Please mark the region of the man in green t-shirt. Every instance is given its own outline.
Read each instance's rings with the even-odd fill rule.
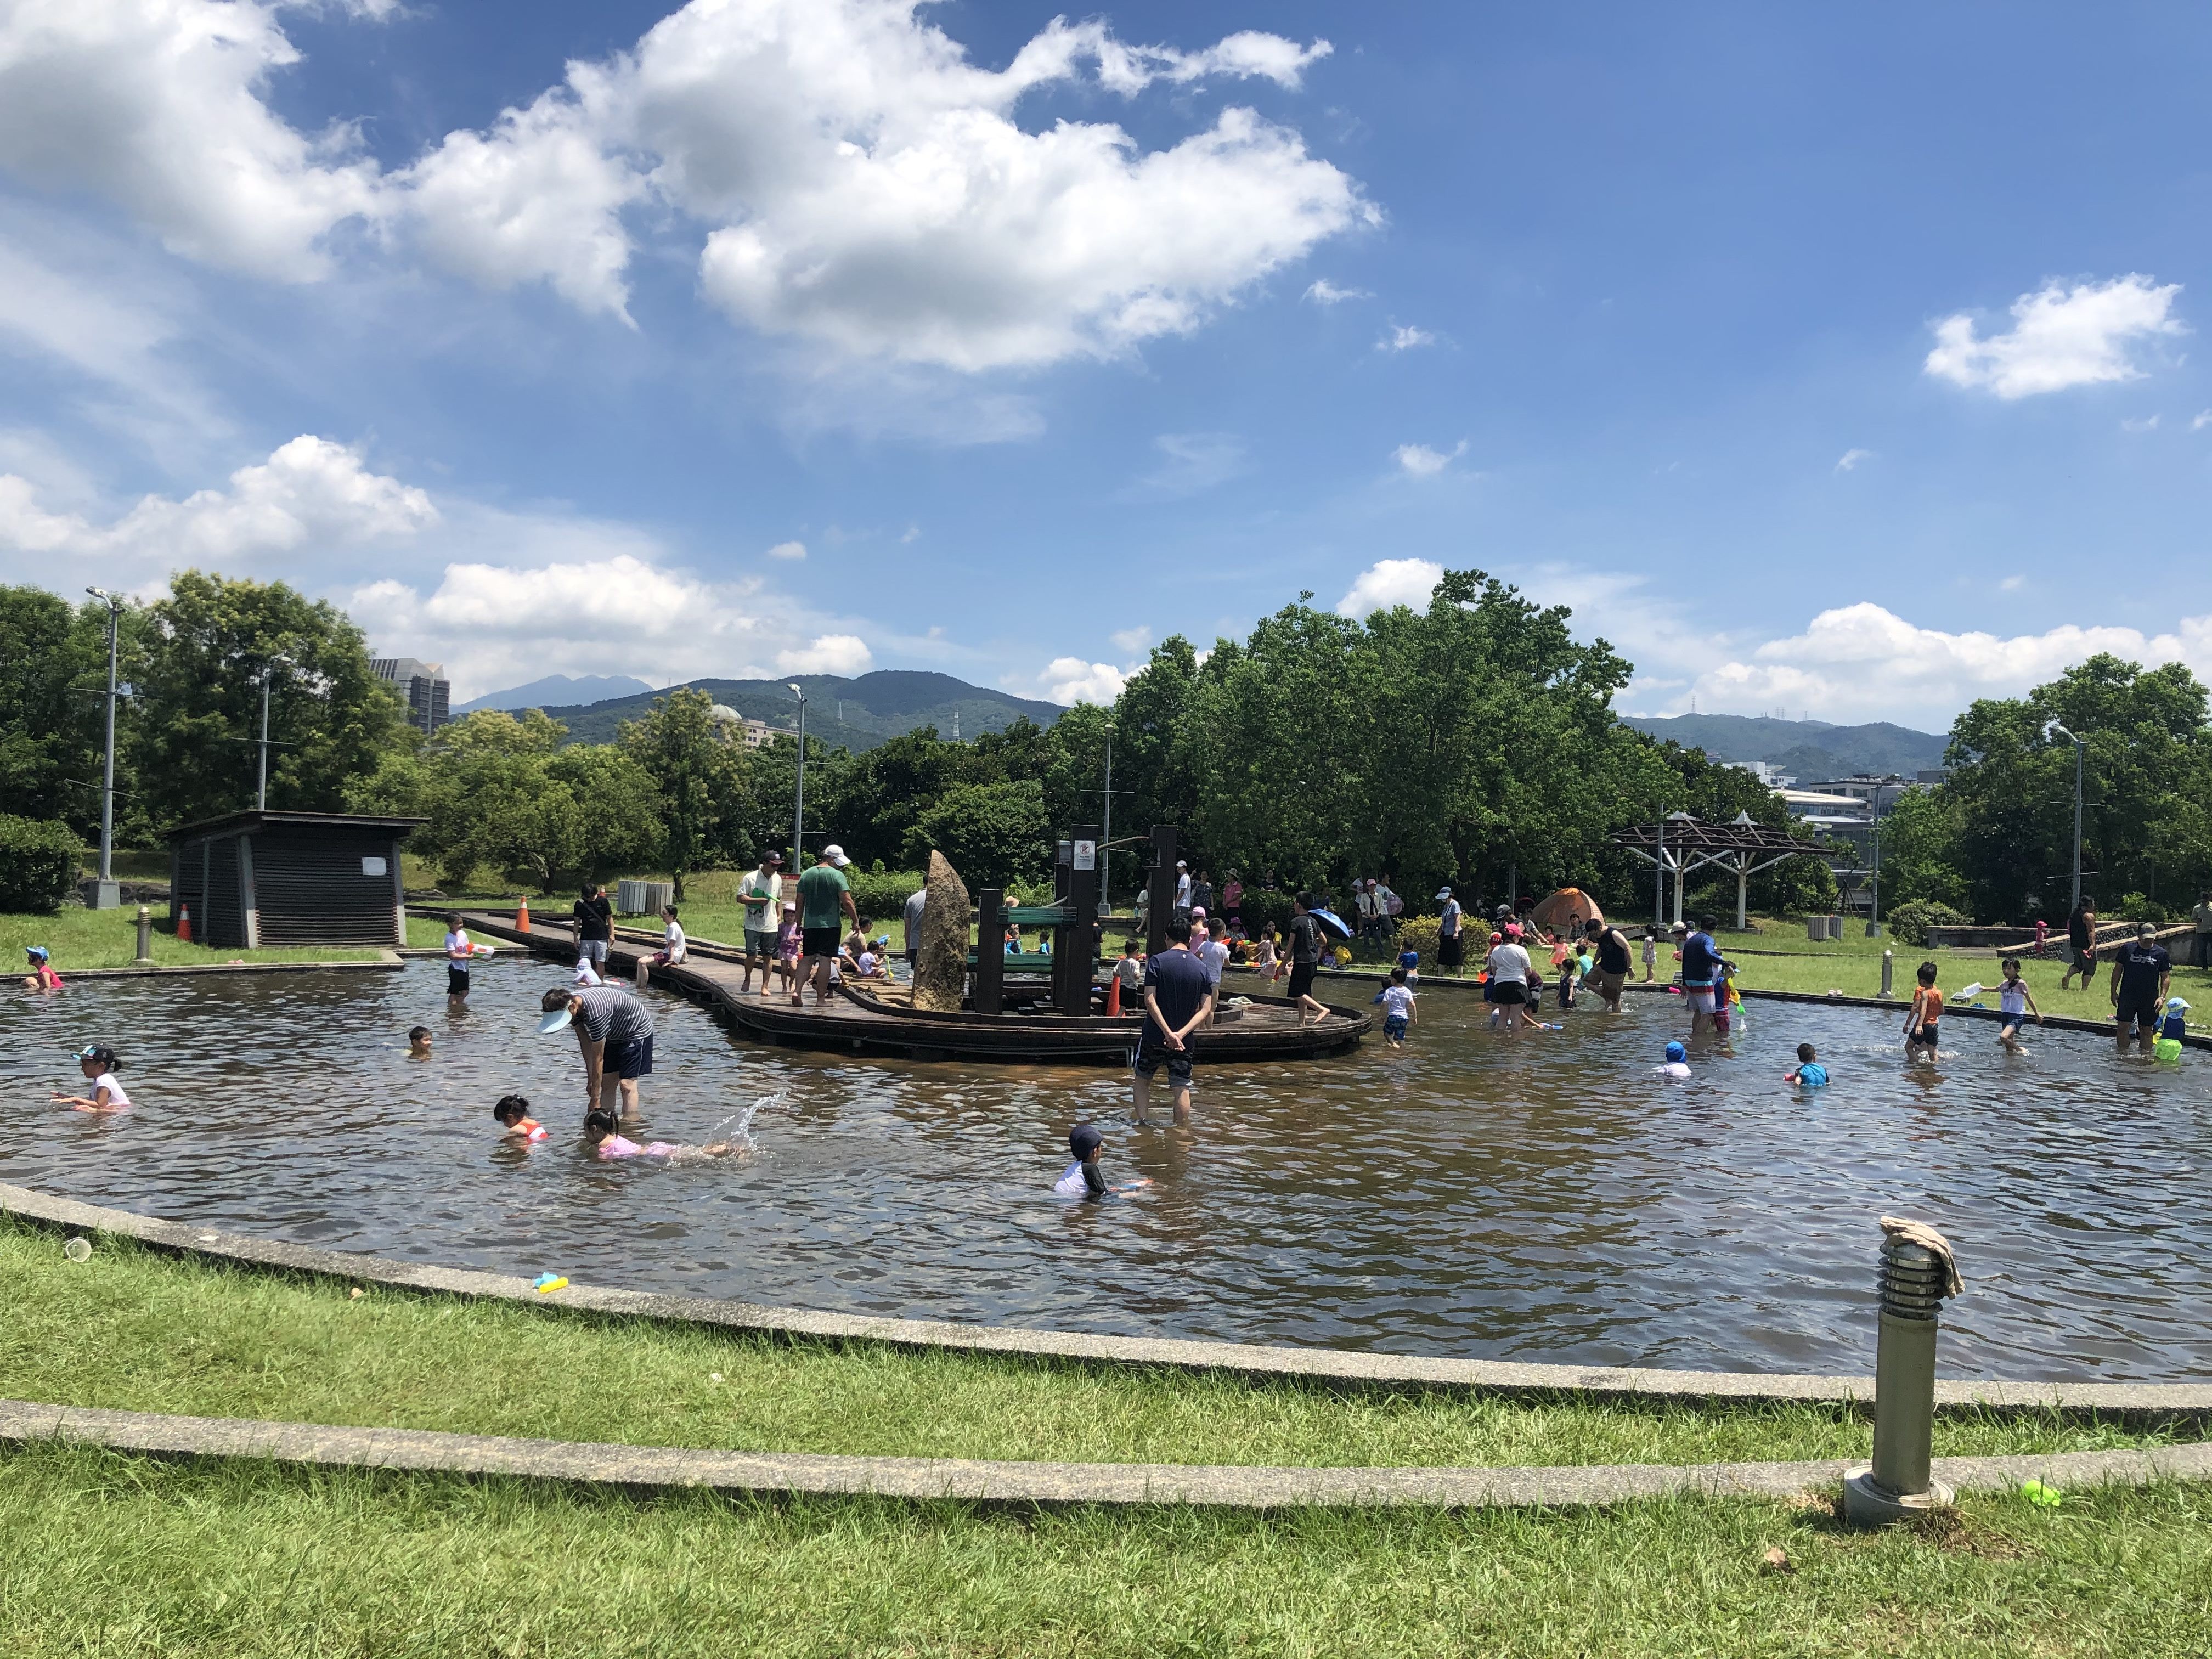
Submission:
[[[851,863],[839,845],[825,846],[821,862],[805,871],[798,878],[802,949],[799,978],[791,994],[792,1006],[802,1006],[804,985],[811,979],[816,986],[817,1007],[828,1005],[831,968],[839,951],[843,921],[858,927],[857,913],[844,871]]]

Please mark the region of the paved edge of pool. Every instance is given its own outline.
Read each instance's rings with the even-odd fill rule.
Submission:
[[[149,977],[395,970],[406,966],[401,951],[386,948],[373,957],[362,960],[329,962],[280,962],[163,964],[73,970],[69,981],[142,979]],[[442,950],[426,953],[442,956]]]
[[[685,1488],[758,1495],[808,1494],[1052,1505],[1184,1505],[1257,1510],[1344,1506],[1460,1508],[1580,1508],[1680,1494],[1784,1499],[1840,1481],[1852,1459],[1691,1465],[1343,1468],[1071,1463],[731,1451],[167,1415],[0,1401],[0,1444],[76,1443],[158,1455],[204,1456],[356,1468],[502,1476],[632,1488]],[[2069,1488],[2212,1478],[2212,1443],[2169,1448],[1934,1459],[1934,1478],[1959,1491],[2009,1491],[2030,1478]]]
[[[1646,1404],[1871,1403],[1875,1391],[1872,1377],[1601,1367],[1112,1335],[810,1311],[721,1299],[572,1285],[544,1295],[524,1278],[335,1251],[173,1222],[0,1183],[0,1212],[54,1228],[127,1237],[157,1248],[258,1267],[463,1296],[790,1337],[1232,1374],[1249,1377],[1396,1389],[1446,1389],[1510,1395],[1574,1395]],[[2212,1418],[2212,1383],[2114,1383],[1949,1379],[1937,1382],[1938,1407],[1954,1411],[2045,1412],[2153,1425],[2199,1425]]]

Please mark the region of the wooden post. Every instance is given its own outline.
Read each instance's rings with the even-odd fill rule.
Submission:
[[[1087,1017],[1091,1012],[1091,988],[1094,973],[1100,854],[1097,849],[1099,832],[1096,825],[1076,825],[1072,831],[1072,854],[1062,904],[1067,921],[1058,928],[1054,951],[1054,1006],[1064,1016]],[[1089,852],[1089,865],[1085,867],[1085,849]]]
[[[1177,847],[1177,832],[1173,826],[1154,825],[1150,835],[1153,860],[1149,878],[1149,905],[1146,948],[1148,956],[1158,956],[1166,949],[1166,927],[1173,911],[1176,885],[1175,867]]]
[[[971,1004],[975,1012],[997,1015],[1003,1012],[1004,951],[1003,889],[982,889],[977,895],[978,916],[975,968],[973,975]]]

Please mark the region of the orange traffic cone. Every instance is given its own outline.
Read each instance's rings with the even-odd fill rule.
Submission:
[[[192,932],[188,903],[179,907],[177,930],[177,937],[179,942],[192,943]]]
[[[1106,1016],[1111,1018],[1119,1016],[1121,1012],[1121,981],[1117,971],[1109,976],[1109,986],[1105,1009]]]
[[[532,930],[526,896],[519,898],[515,922],[516,930],[526,934]]]

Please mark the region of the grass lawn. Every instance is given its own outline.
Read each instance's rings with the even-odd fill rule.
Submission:
[[[2008,1498],[1973,1498],[1923,1532],[1848,1533],[1825,1507],[1670,1498],[1587,1514],[1039,1510],[848,1499],[759,1502],[686,1494],[646,1498],[507,1480],[313,1472],[42,1447],[0,1455],[0,1654],[2199,1654],[2212,1608],[2212,1488],[2185,1486],[2075,1496],[2053,1512]],[[66,1264],[53,1234],[0,1221],[0,1395],[175,1412],[717,1446],[1022,1457],[1344,1463],[1629,1461],[1850,1455],[1866,1444],[1864,1425],[1827,1411],[1671,1412],[1418,1397],[1344,1398],[1317,1389],[982,1357],[849,1350],[510,1308],[210,1267],[103,1242],[88,1264]],[[1941,1453],[2130,1443],[2120,1431],[1966,1418],[1938,1424]],[[1769,1548],[1786,1551],[1793,1571],[1765,1569]]]
[[[136,957],[136,905],[101,912],[69,906],[51,915],[0,914],[0,967],[11,975],[23,971],[25,946],[40,944],[52,950],[54,966],[65,981],[75,969],[129,967]],[[216,949],[177,940],[163,905],[156,905],[152,950],[155,963],[165,965],[219,964],[233,962],[355,962],[374,959],[377,952],[370,947],[291,947],[258,950]],[[441,925],[410,918],[408,927],[409,943],[436,945],[443,935]]]

